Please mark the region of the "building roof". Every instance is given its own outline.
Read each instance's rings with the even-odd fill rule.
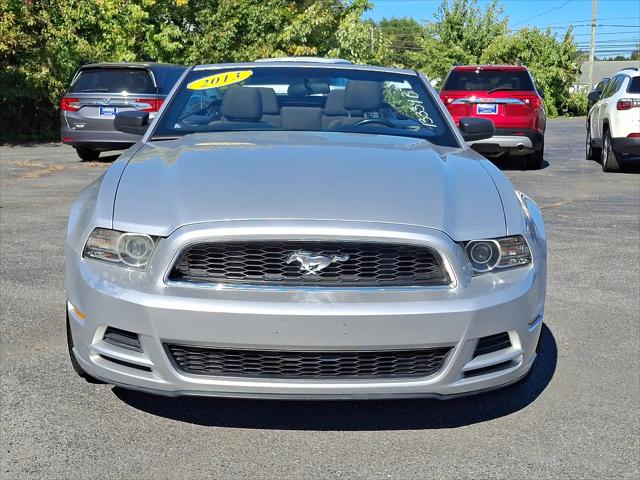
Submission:
[[[640,68],[640,61],[624,60],[626,61],[595,61],[593,65],[592,85],[590,87],[597,84],[602,78],[610,78],[619,71],[627,67],[636,67]],[[589,62],[587,61],[582,64],[580,77],[578,83],[581,85],[588,85],[589,66]]]

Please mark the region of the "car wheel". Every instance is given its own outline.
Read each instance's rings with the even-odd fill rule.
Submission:
[[[587,123],[586,146],[586,154],[585,156],[587,160],[596,160],[600,158],[601,154],[600,149],[593,146],[593,141],[591,135],[590,129]]]
[[[527,155],[525,158],[525,166],[527,170],[534,170],[541,169],[543,165],[544,151],[544,139],[539,150],[535,150],[532,154]]]
[[[602,170],[605,172],[616,172],[620,170],[620,164],[621,162],[620,155],[616,152],[613,149],[611,142],[610,132],[608,130],[604,132],[603,141],[603,147],[601,155],[602,163]]]
[[[73,351],[73,341],[68,313],[67,312],[66,324],[67,344],[70,361],[75,372],[82,378],[89,383],[96,384],[102,384],[105,383],[95,378],[86,372],[78,362]]]
[[[94,161],[98,159],[100,153],[99,151],[84,147],[76,147],[76,151],[81,160],[86,161]]]

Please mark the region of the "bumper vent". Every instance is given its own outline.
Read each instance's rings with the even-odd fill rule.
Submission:
[[[112,345],[122,348],[138,352],[142,352],[142,349],[138,335],[135,333],[111,327],[107,327],[103,339],[103,341]]]
[[[443,266],[439,255],[431,249],[423,246],[366,242],[310,241],[234,241],[202,243],[187,247],[167,278],[171,281],[179,281],[222,284],[240,284],[264,286],[368,287],[448,286],[452,282]],[[303,252],[316,258],[322,257],[333,260],[315,273],[309,273],[301,268],[302,261],[290,258],[295,252]]]
[[[451,348],[449,347],[415,350],[389,351],[301,351],[235,350],[170,344],[166,344],[165,348],[175,366],[183,372],[198,375],[234,377],[312,379],[339,378],[382,378],[419,377],[431,375],[440,370]]]
[[[510,337],[507,332],[503,332],[498,334],[479,338],[474,355],[475,357],[486,354],[491,353],[511,347]]]

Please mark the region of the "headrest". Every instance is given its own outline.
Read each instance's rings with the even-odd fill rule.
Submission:
[[[331,90],[327,96],[324,111],[325,116],[348,116],[349,112],[344,108],[345,89],[334,89],[336,90]]]
[[[231,86],[225,93],[222,101],[221,112],[222,116],[225,120],[238,121],[256,121],[260,119],[262,115],[262,102],[260,93],[256,88],[236,86]]]
[[[280,112],[280,107],[278,101],[277,96],[274,89],[269,87],[256,87],[260,93],[262,104],[262,111],[263,115],[278,115]]]
[[[295,97],[302,97],[307,96],[309,92],[306,86],[303,82],[298,80],[294,83],[290,84],[287,90],[288,96]]]
[[[372,111],[379,110],[383,103],[383,92],[381,83],[372,81],[353,80],[349,80],[346,86],[345,90],[344,107],[348,110],[356,109],[366,111]]]
[[[317,81],[311,81],[313,82],[309,82],[308,86],[311,94],[327,94],[330,92],[330,88],[328,83],[327,82]]]

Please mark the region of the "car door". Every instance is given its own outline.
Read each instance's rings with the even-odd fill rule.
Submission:
[[[602,127],[607,108],[610,102],[611,95],[617,90],[617,86],[619,82],[619,77],[617,74],[609,81],[596,105],[594,107],[594,111],[592,117],[591,131],[593,140],[599,145],[602,141],[602,135],[603,131]]]

